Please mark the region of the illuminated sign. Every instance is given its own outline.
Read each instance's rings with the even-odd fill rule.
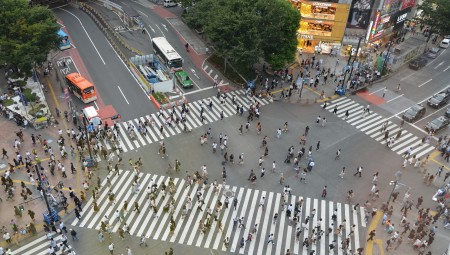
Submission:
[[[372,35],[374,35],[376,31],[378,24],[378,23],[380,19],[381,12],[378,9],[376,16],[374,24],[372,28]],[[373,39],[373,36],[372,37]]]
[[[311,3],[315,6],[332,7],[333,5],[330,3],[316,2]]]
[[[382,17],[380,21],[380,24],[383,24],[389,22],[391,17],[389,16],[391,15],[387,15],[387,16]]]
[[[408,13],[405,13],[397,17],[396,24],[401,23],[399,22],[404,22],[406,18]]]
[[[304,34],[300,34],[300,39],[304,39],[311,40],[313,39],[313,35]]]

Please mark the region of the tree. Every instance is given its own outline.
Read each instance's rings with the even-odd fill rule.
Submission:
[[[31,70],[34,63],[40,63],[46,60],[50,50],[56,48],[60,39],[57,33],[59,27],[51,10],[42,6],[30,6],[27,0],[1,0],[0,3],[0,34],[0,62],[10,65],[15,69],[28,74]]]
[[[446,35],[450,35],[450,1],[446,0],[425,0],[417,7],[420,13],[416,19],[418,20],[421,25],[430,26],[433,33],[436,33],[444,36]]]
[[[297,43],[297,31],[300,19],[300,14],[287,0],[199,0],[189,11],[186,16],[188,24],[198,30],[204,30],[219,52],[235,63],[250,66],[263,57],[275,70],[283,67],[294,60]]]

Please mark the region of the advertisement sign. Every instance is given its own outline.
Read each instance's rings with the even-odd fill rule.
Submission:
[[[412,7],[410,8],[414,7],[415,3],[415,0],[403,0],[401,8],[401,10],[403,10],[407,8]]]
[[[397,14],[392,15],[391,19],[394,26],[393,30],[395,31],[403,28],[408,14],[411,10],[413,8],[409,7],[396,13]]]
[[[350,14],[349,14],[347,27],[352,28],[358,28],[365,29],[368,27],[370,18],[371,11],[373,4],[374,0],[353,0],[352,3],[350,10]]]

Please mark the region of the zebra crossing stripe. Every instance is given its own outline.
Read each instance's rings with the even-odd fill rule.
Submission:
[[[33,241],[21,246],[21,247],[16,250],[14,250],[14,253],[17,254],[21,253],[21,252],[30,248],[40,243],[40,242],[47,241],[47,236],[43,235],[45,236],[42,236]]]
[[[431,146],[430,147],[423,151],[417,154],[418,159],[419,158],[434,150],[435,150],[435,148]]]
[[[281,194],[277,192],[276,197],[274,211],[275,212],[281,211],[279,209],[280,204]],[[274,223],[276,224],[269,224],[271,225],[269,234],[274,234],[274,241],[278,239],[276,237],[275,234],[275,228],[277,224],[280,224],[277,222]],[[266,254],[268,254],[272,253],[272,246],[274,245],[266,245],[267,247]],[[279,215],[279,219],[276,220],[279,221],[280,221],[280,218],[282,218],[282,215]],[[283,214],[284,210],[283,211],[282,210],[280,214]],[[264,237],[261,238],[264,239]],[[262,252],[261,253],[262,255]]]
[[[261,237],[259,240],[259,244],[257,250],[258,251],[254,253],[248,253],[251,254],[258,254],[257,252],[260,252],[260,254],[263,254],[263,248],[265,244],[267,235],[268,224],[271,224],[269,217],[270,217],[270,213],[265,213],[264,222],[263,220],[262,227],[259,223],[258,227],[258,231],[261,230]],[[266,212],[270,212],[272,208],[273,203],[272,202],[274,197],[274,193],[272,192],[270,192],[268,196],[266,210]],[[256,244],[256,239],[255,242]]]
[[[423,143],[422,142],[420,139],[412,144],[408,145],[408,147],[414,148],[419,145]],[[397,154],[401,155],[402,154],[408,150],[408,148],[404,148],[400,149],[398,152],[397,150]],[[416,137],[415,137],[416,139],[418,138]],[[412,152],[411,155],[413,155]]]
[[[329,102],[335,103],[349,98],[347,97],[340,97],[331,101]]]
[[[342,222],[342,207],[340,203],[338,203],[337,206],[337,220],[336,227],[340,227],[339,226]],[[337,245],[338,255],[342,255],[343,254],[342,247],[342,240],[341,235],[342,237],[342,230],[337,237]]]
[[[365,121],[361,124],[357,126],[356,127],[356,128],[361,130],[362,131],[368,130],[367,129],[372,127],[378,125],[378,121],[383,121],[382,116],[378,116],[380,115],[372,117],[371,118]],[[360,129],[360,128],[364,127],[364,130]],[[372,125],[369,125],[370,124]]]
[[[250,210],[249,215],[253,215],[254,213],[255,208],[257,208],[258,212],[260,209],[259,204],[259,200],[263,198],[262,197],[260,198],[258,197],[259,193],[259,190],[254,190],[254,194],[253,196],[252,203],[250,206]],[[243,233],[244,238],[251,232],[252,226],[252,220],[251,218],[249,219],[245,219],[246,223],[246,229],[244,229],[244,235]],[[247,245],[244,245],[244,247],[240,248],[239,251],[240,254],[244,254],[244,252],[246,248]],[[246,208],[246,205],[244,205],[244,208]],[[258,205],[257,203],[258,201]],[[247,231],[247,235],[246,233]]]
[[[119,129],[120,135],[121,133],[124,140],[125,138],[125,141],[130,149],[131,150],[135,149],[134,148],[131,143],[123,129],[121,125],[119,125]]]
[[[412,136],[411,139],[406,140],[405,142],[401,143],[391,149],[396,152],[396,151],[401,149],[405,147],[403,146],[405,146],[413,142],[417,139],[415,136]]]
[[[354,250],[358,250],[356,249],[360,248],[359,240],[359,236],[356,232],[358,231],[358,229],[356,225],[358,222],[357,214],[358,210],[352,210],[353,212],[353,220],[355,227],[355,233],[353,233],[354,241],[355,245]],[[363,217],[363,215],[360,216]]]
[[[153,142],[150,137],[150,136],[154,137],[154,139],[156,142],[156,138],[151,130],[150,127],[145,126],[147,127],[145,127],[146,131],[147,131],[145,136],[144,136],[149,144],[153,143]],[[147,120],[143,117],[140,117],[139,120],[143,123]]]
[[[240,209],[241,202],[240,202],[242,198],[244,192],[244,188],[240,188],[237,196],[238,202],[236,209],[234,209],[233,213],[228,225],[226,237],[229,237],[230,239],[230,246],[231,244],[231,239],[232,241],[231,233],[233,229],[233,222],[232,224],[233,219],[235,219],[237,215],[238,209]],[[225,251],[227,250],[225,246],[224,247],[223,245],[222,250]],[[234,249],[230,248],[230,251],[232,252],[236,251]],[[233,210],[231,207],[230,210]],[[231,205],[232,207],[234,206],[232,205]],[[232,201],[231,204],[233,203]]]
[[[128,175],[129,171],[125,171],[123,178],[120,178],[119,183],[119,185],[115,186],[112,192],[113,192],[115,195],[117,191],[122,185],[123,181],[127,179],[126,176]],[[92,228],[100,216],[102,214],[98,213],[97,213],[87,227],[88,228]],[[111,211],[113,207],[111,206],[109,206],[109,202],[105,203],[98,209],[103,212],[106,208],[107,207],[109,207],[108,211]],[[117,196],[116,198],[116,202],[118,200],[119,196]],[[83,227],[82,225],[81,227]],[[128,184],[128,181],[127,182]],[[122,191],[123,193],[123,190]]]
[[[160,137],[161,140],[164,139],[164,135],[166,137],[170,137],[169,133],[166,131],[166,127],[164,127],[164,125],[163,120],[160,120],[158,116],[154,114],[152,114],[153,119],[157,125],[158,129],[159,127],[163,127],[163,133],[159,132],[159,128],[158,131],[158,133]]]
[[[134,143],[134,144],[137,149],[138,147],[139,149],[140,145],[136,139],[137,133],[139,132],[135,131],[134,134],[135,132],[135,137],[130,140]],[[124,123],[121,123],[127,132],[128,132],[129,129],[127,128],[129,128],[134,131],[134,128],[130,125],[129,127],[127,122],[122,122]]]
[[[365,211],[364,207],[360,207],[361,222],[361,226],[364,227],[366,227],[365,215]]]
[[[266,191],[262,191],[261,194],[261,198],[264,197],[265,197],[265,201],[264,210],[262,207],[261,210],[258,208],[257,213],[255,220],[255,221],[250,224],[249,225],[249,232],[252,231],[256,223],[257,225],[258,223],[258,228],[260,228],[260,224],[261,218],[262,213],[264,212],[266,213],[268,209],[268,208],[266,207],[271,205],[266,205],[266,203],[268,200],[266,193],[267,193]],[[253,241],[250,243],[249,248],[247,253],[250,254],[254,254],[254,250],[256,242],[256,236]],[[260,230],[256,229],[256,235],[260,232],[258,231]]]
[[[152,218],[151,216],[155,217],[153,210],[150,208],[143,223],[139,225],[139,224],[133,224],[135,225],[131,228],[130,233],[134,233],[134,232],[137,227],[144,226],[140,228],[137,234],[137,236],[142,236],[145,230],[148,223]],[[159,187],[165,179],[164,176],[159,176],[155,175],[154,174],[153,179]],[[158,205],[162,198],[162,193],[159,193],[156,199],[155,200],[156,205],[157,203]],[[143,235],[146,236],[148,239],[150,236],[148,234],[147,235]],[[146,206],[150,204],[148,203],[146,203]],[[148,208],[145,208],[145,212],[147,209]],[[141,221],[139,219],[138,223]],[[143,212],[142,217],[144,214]]]
[[[276,193],[244,188],[239,188],[237,196],[239,203],[236,210],[230,208],[217,214],[217,218],[222,221],[224,228],[223,232],[218,231],[218,225],[211,217],[212,223],[208,233],[201,234],[198,224],[199,220],[205,218],[208,208],[213,211],[220,200],[223,204],[224,198],[222,189],[215,192],[211,186],[203,192],[205,197],[205,209],[201,211],[193,211],[183,218],[179,215],[186,197],[190,192],[190,197],[194,197],[199,184],[188,187],[183,179],[173,178],[174,184],[177,188],[173,198],[178,203],[172,215],[177,221],[177,226],[173,235],[169,238],[169,220],[172,214],[166,213],[161,208],[170,201],[169,196],[163,197],[160,191],[155,202],[159,208],[155,219],[146,197],[145,187],[154,181],[159,185],[170,182],[168,177],[140,173],[141,189],[134,194],[130,182],[134,181],[133,171],[121,171],[119,175],[110,176],[112,186],[111,191],[118,192],[115,205],[109,205],[106,190],[111,189],[103,183],[101,187],[101,196],[97,198],[101,209],[93,215],[92,206],[85,206],[83,222],[74,225],[89,224],[90,228],[100,226],[100,219],[107,218],[112,225],[112,232],[116,232],[121,224],[111,217],[114,211],[123,207],[123,202],[127,200],[132,211],[134,200],[141,204],[140,213],[129,211],[124,214],[124,220],[130,228],[130,234],[141,236],[144,232],[147,237],[157,240],[168,240],[182,244],[193,245],[200,247],[226,250],[225,247],[220,248],[224,238],[230,237],[231,252],[237,252],[241,254],[278,254],[287,249],[291,249],[298,254],[308,253],[303,247],[300,251],[300,244],[295,244],[295,232],[296,226],[291,225],[290,220],[285,217],[286,207],[280,208],[281,205],[294,204],[299,199],[296,195],[289,196],[282,200],[281,193]],[[338,225],[341,221],[341,204],[319,199],[305,198],[306,202],[301,209],[304,214],[301,218],[311,214],[311,210],[316,210],[316,216],[310,219],[309,225],[316,227],[321,217],[320,229],[327,230],[335,203],[338,210]],[[348,234],[351,230],[351,225],[355,224],[354,237],[351,237],[355,247],[359,247],[358,230],[359,225],[358,218],[360,214],[362,219],[364,212],[361,208],[356,209],[362,213],[355,213],[348,203],[345,207],[346,223],[342,233]],[[333,241],[324,235],[313,244],[311,248],[322,254],[329,252],[327,245]],[[239,238],[248,235],[255,223],[259,225],[257,229],[258,233],[251,242],[246,244],[245,248],[239,249]],[[232,234],[233,219],[245,217],[244,222],[246,229],[240,228],[236,230],[236,235]],[[277,233],[274,237],[275,245],[267,245],[267,236],[272,233]],[[258,207],[258,202],[262,197],[266,197],[264,211]],[[274,213],[280,214],[274,225],[270,219]],[[308,230],[305,230],[304,237],[308,237]],[[230,188],[236,193],[237,187]],[[153,218],[152,223],[148,222]],[[303,222],[300,218],[299,222]]]

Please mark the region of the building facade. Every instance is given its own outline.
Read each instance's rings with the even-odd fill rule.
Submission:
[[[305,52],[319,52],[325,54],[336,54],[340,51],[348,17],[350,4],[339,3],[339,0],[323,1],[290,0],[294,7],[298,9],[301,15],[301,19],[298,34],[298,48]]]

